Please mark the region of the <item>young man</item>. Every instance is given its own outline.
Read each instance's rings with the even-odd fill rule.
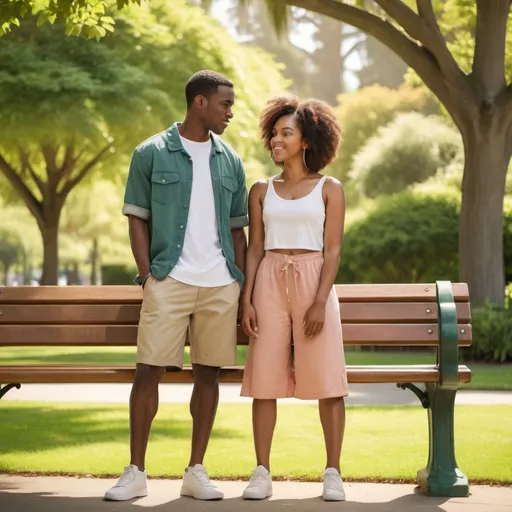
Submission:
[[[130,438],[131,460],[117,484],[105,493],[105,499],[120,501],[147,495],[145,456],[151,425],[158,408],[158,385],[166,368],[181,369],[187,333],[190,338],[194,383],[190,407],[193,424],[191,457],[183,478],[181,494],[203,500],[222,499],[224,494],[212,484],[202,464],[215,418],[219,394],[218,380],[220,367],[236,363],[236,327],[239,297],[243,281],[244,262],[247,243],[243,228],[248,224],[246,180],[240,157],[217,136],[223,133],[233,116],[234,93],[233,84],[220,74],[202,70],[191,77],[185,87],[187,113],[184,121],[142,143],[133,153],[126,190],[123,213],[128,216],[131,246],[139,274],[136,280],[144,289],[137,344],[137,367],[130,399]]]

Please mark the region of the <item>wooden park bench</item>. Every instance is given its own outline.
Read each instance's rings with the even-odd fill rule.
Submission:
[[[437,347],[437,364],[424,365],[347,366],[349,383],[394,383],[415,393],[428,413],[429,429],[429,452],[427,466],[417,473],[417,482],[425,493],[438,496],[466,496],[470,493],[468,479],[457,467],[454,450],[454,402],[458,385],[471,381],[471,372],[465,365],[459,365],[459,347],[471,345],[470,305],[467,285],[439,282],[435,284],[361,285],[337,285],[345,346]],[[0,287],[0,346],[135,346],[142,295],[141,289],[135,286],[71,286],[67,287]],[[0,398],[11,389],[27,383],[125,383],[134,381],[135,366],[97,364],[77,365],[47,365],[0,365],[0,382],[6,385],[0,389]],[[192,382],[192,372],[189,366],[180,371],[165,372],[163,382]],[[238,383],[242,381],[243,367],[229,367],[221,370],[221,382]],[[249,341],[239,328],[238,345],[246,345]]]

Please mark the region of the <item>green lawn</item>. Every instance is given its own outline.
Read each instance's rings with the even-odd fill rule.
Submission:
[[[105,364],[135,364],[135,347],[129,347],[18,347],[1,347],[0,352],[0,364],[84,364],[88,363]],[[347,349],[346,354],[347,364],[353,365],[420,364],[429,364],[435,361],[434,353],[380,352],[363,352]],[[512,364],[484,364],[468,363],[473,372],[473,381],[468,385],[464,385],[464,389],[507,390],[512,390]],[[238,347],[238,359],[237,364],[244,365],[247,347]],[[185,362],[189,363],[187,352]]]
[[[60,404],[22,403],[2,401],[0,405],[0,472],[34,472],[112,476],[118,474],[126,463],[128,455],[128,407],[90,404]],[[426,464],[428,431],[426,412],[419,407],[405,409],[392,407],[368,408],[348,408],[343,458],[343,469],[346,480],[375,480],[412,481],[417,471]],[[472,482],[491,482],[512,483],[512,406],[457,406],[456,411],[455,433],[457,462]],[[275,477],[314,480],[319,479],[324,462],[324,450],[317,409],[308,405],[280,405],[272,463]],[[209,471],[215,478],[246,478],[254,466],[250,405],[223,405],[219,409],[206,462]],[[148,454],[147,466],[152,476],[180,477],[188,459],[191,427],[187,405],[162,405],[154,424]]]

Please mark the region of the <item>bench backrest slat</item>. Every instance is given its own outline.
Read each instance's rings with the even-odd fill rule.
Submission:
[[[118,346],[129,346],[136,345],[137,331],[137,325],[95,325],[77,326],[55,325],[0,325],[0,346],[62,345],[73,346],[99,346],[103,345]],[[438,346],[438,325],[425,323],[393,324],[360,324],[344,324],[343,331],[344,345],[390,345],[413,346]],[[471,345],[471,324],[459,324],[459,342],[461,346]],[[238,345],[247,345],[247,339],[239,327],[238,334]]]
[[[46,303],[55,304],[61,303],[70,304],[94,304],[99,302],[105,304],[140,304],[142,297],[142,290],[136,286],[129,286],[117,285],[115,286],[50,286],[32,287],[28,286],[10,287],[0,287],[0,305],[7,304],[42,304]],[[340,302],[408,302],[436,302],[436,284],[373,284],[371,285],[336,285],[336,291]],[[463,283],[452,283],[454,302],[469,302],[469,294],[467,285]]]
[[[55,304],[35,305],[27,307],[11,304],[0,306],[0,325],[13,324],[24,324],[109,325],[121,324],[126,325],[134,325],[139,323],[141,305],[132,304],[62,305]],[[438,319],[437,307],[433,304],[427,302],[407,303],[403,302],[387,303],[340,303],[340,314],[343,324],[354,323],[406,323],[415,322],[426,323],[430,322],[437,323]],[[470,320],[470,307],[468,303],[459,303],[456,305],[458,321],[467,324]]]

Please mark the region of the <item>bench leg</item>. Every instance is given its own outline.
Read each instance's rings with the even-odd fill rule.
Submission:
[[[428,415],[429,421],[429,454],[427,467],[417,472],[417,480],[422,491],[431,496],[454,497],[467,497],[469,493],[469,485],[468,478],[461,472],[456,463],[454,443],[454,406],[456,390],[441,388],[438,384],[427,383],[427,390],[429,401]]]
[[[0,399],[9,391],[14,388],[19,389],[21,388],[21,384],[17,383],[12,383],[4,386],[0,386]]]

